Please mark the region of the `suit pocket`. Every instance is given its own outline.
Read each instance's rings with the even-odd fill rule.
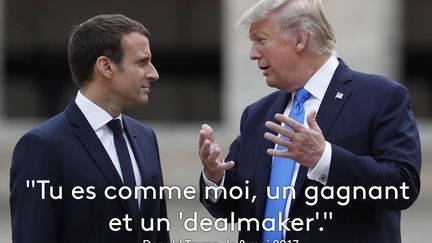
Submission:
[[[155,171],[154,170],[151,174],[152,179],[154,177],[160,177],[161,175],[161,171],[159,170]]]
[[[148,174],[145,178],[143,182],[145,185],[157,187],[161,185],[162,185],[162,174],[160,170],[158,171],[154,171],[150,174]]]

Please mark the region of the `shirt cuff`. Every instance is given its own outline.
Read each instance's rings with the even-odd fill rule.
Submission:
[[[207,199],[213,204],[215,204],[218,200],[219,199],[222,192],[222,190],[210,190]],[[205,175],[203,168],[202,169],[202,174],[204,182],[206,187],[213,187],[224,186],[225,172],[220,184],[221,185],[218,185],[208,179]]]
[[[313,169],[309,168],[307,175],[308,179],[316,181],[324,185],[328,184],[327,183],[329,172],[331,162],[332,152],[331,144],[330,143],[326,141],[325,148],[322,156],[316,165]]]

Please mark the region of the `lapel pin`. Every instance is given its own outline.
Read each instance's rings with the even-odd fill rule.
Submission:
[[[137,138],[137,134],[135,133],[133,133],[132,136],[133,138]]]
[[[342,99],[343,97],[343,93],[337,92],[337,95],[336,93],[335,99]]]

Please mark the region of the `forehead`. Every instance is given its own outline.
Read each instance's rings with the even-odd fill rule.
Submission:
[[[122,48],[125,54],[129,54],[138,53],[150,55],[150,44],[148,38],[142,34],[138,32],[130,32],[132,33],[124,34],[121,42]]]
[[[261,20],[255,22],[250,25],[249,32],[249,36],[252,38],[259,34],[270,35],[276,32],[278,32],[278,26],[275,20],[273,15],[269,15],[269,16]]]

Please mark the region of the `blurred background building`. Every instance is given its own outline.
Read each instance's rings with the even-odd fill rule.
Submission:
[[[152,126],[158,135],[165,180],[168,185],[197,186],[200,169],[200,162],[197,155],[197,140],[200,124],[205,122],[215,126],[218,139],[226,152],[231,141],[237,136],[240,116],[245,106],[272,91],[267,85],[255,63],[248,59],[250,44],[245,32],[236,25],[242,13],[257,1],[247,0],[132,0],[128,1],[76,0],[0,0],[0,242],[10,242],[10,221],[8,201],[9,169],[13,147],[21,135],[36,124],[61,111],[76,93],[77,89],[72,82],[67,63],[67,40],[73,26],[95,15],[105,13],[120,13],[142,22],[151,31],[151,45],[154,63],[160,74],[160,81],[153,83],[149,106],[131,109],[127,113]],[[354,69],[384,75],[403,83],[412,92],[413,108],[419,123],[423,149],[422,193],[415,205],[403,214],[403,242],[428,242],[432,220],[432,151],[432,108],[432,34],[430,30],[432,2],[425,0],[410,1],[406,0],[329,0],[323,2],[326,12],[335,29],[338,42],[337,53]],[[235,240],[236,232],[224,233],[186,232],[178,219],[179,210],[189,215],[198,210],[201,217],[209,216],[196,200],[171,200],[168,205],[171,221],[177,225],[173,227],[172,239],[191,239],[197,242]]]

